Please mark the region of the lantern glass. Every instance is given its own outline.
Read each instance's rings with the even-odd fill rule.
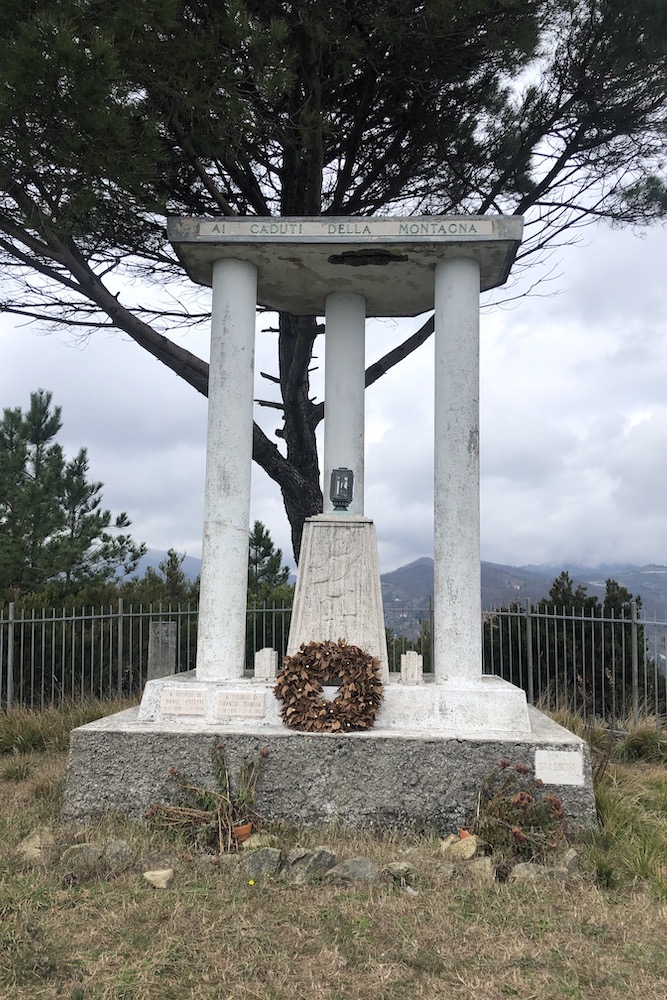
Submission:
[[[341,468],[332,470],[330,485],[330,499],[333,504],[335,510],[342,510],[347,509],[353,498],[353,487],[354,475],[351,469],[344,468]]]

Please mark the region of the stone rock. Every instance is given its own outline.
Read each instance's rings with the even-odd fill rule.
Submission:
[[[574,848],[570,848],[565,854],[562,859],[562,865],[571,873],[578,871],[580,862],[580,855]]]
[[[105,866],[110,869],[116,869],[130,861],[133,856],[133,850],[126,841],[117,839],[112,839],[105,844],[102,854],[102,860]]]
[[[76,875],[87,875],[99,868],[103,852],[102,845],[90,842],[75,844],[65,850],[60,859],[60,863]]]
[[[300,849],[295,849],[289,852],[286,861],[284,873],[293,881],[299,883],[305,882],[320,878],[336,864],[336,854],[329,848],[325,846],[320,846],[310,850]]]
[[[329,869],[324,876],[327,881],[347,883],[360,882],[373,882],[378,879],[380,871],[377,865],[368,858],[353,858],[342,862]]]
[[[456,867],[454,863],[450,861],[443,861],[441,862],[436,862],[432,870],[432,873],[446,879],[450,879],[453,878],[456,872]]]
[[[567,879],[570,874],[568,868],[562,865],[557,866],[548,866],[546,869],[547,874],[556,879],[563,880]]]
[[[394,861],[387,864],[383,870],[387,874],[395,881],[401,883],[409,883],[414,876],[414,867],[409,861]]]
[[[170,885],[174,878],[174,868],[168,868],[151,871],[147,871],[143,873],[143,878],[156,888],[165,889]]]
[[[459,841],[459,837],[454,834],[449,834],[447,837],[440,840],[440,852],[445,855],[448,855],[449,849],[453,843],[457,843]]]
[[[253,832],[247,839],[240,844],[241,850],[244,851],[248,851],[255,850],[261,847],[275,846],[275,838],[270,834],[258,832]]]
[[[283,859],[282,853],[280,849],[272,847],[262,847],[243,856],[242,863],[245,871],[251,878],[274,877],[280,870],[282,865]]]
[[[512,870],[509,876],[510,881],[536,881],[549,878],[553,878],[561,880],[567,879],[571,873],[565,865],[549,866],[540,865],[535,863],[518,863]]]
[[[172,868],[176,868],[180,859],[177,855],[160,851],[153,851],[141,857],[139,864],[143,870],[154,870]]]
[[[469,861],[467,865],[467,871],[473,876],[475,880],[484,883],[495,883],[496,879],[496,871],[495,866],[491,857],[485,856],[483,857],[477,857]]]
[[[450,843],[445,854],[453,860],[462,861],[467,861],[475,858],[481,845],[480,839],[475,834],[461,839],[456,838],[454,842]]]
[[[52,847],[54,843],[54,839],[50,830],[45,827],[40,827],[35,829],[22,840],[16,847],[16,853],[21,861],[29,863],[43,863],[47,860],[46,855],[46,849]]]
[[[545,866],[530,862],[517,863],[509,874],[509,881],[538,881],[547,878],[549,874],[548,870]]]

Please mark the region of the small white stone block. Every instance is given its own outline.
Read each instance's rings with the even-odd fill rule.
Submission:
[[[401,655],[401,683],[410,685],[423,683],[423,656],[414,651],[408,651]]]
[[[475,733],[510,732],[516,734],[529,733],[531,729],[525,692],[498,677],[485,675],[477,684],[459,685],[425,683],[420,685],[389,684],[385,686],[383,700],[373,731],[389,730]]]
[[[535,776],[546,784],[584,786],[583,759],[581,752],[574,751],[536,750],[535,755]]]
[[[254,659],[254,675],[256,679],[272,680],[276,677],[278,665],[278,652],[270,647],[266,647],[256,651]]]

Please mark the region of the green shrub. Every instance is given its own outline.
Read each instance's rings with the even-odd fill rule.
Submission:
[[[618,759],[624,761],[633,761],[642,760],[656,763],[667,762],[667,735],[648,725],[639,727],[619,741],[616,747],[614,756]]]
[[[561,801],[551,793],[544,792],[542,782],[534,777],[529,766],[524,764],[511,765],[510,761],[502,760],[485,781],[480,790],[477,815],[472,825],[472,831],[488,844],[500,862],[528,861],[544,863],[554,859],[562,842],[564,834],[563,827],[564,811]]]

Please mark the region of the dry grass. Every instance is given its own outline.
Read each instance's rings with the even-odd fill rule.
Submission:
[[[370,886],[292,885],[280,880],[249,880],[235,862],[215,866],[168,836],[119,818],[95,823],[79,831],[62,827],[57,821],[66,755],[52,751],[4,758],[15,765],[14,774],[0,782],[0,997],[15,1000],[184,1000],[412,1000],[416,998],[496,1000],[517,996],[521,1000],[663,1000],[667,994],[667,906],[650,858],[644,875],[626,868],[640,868],[641,851],[630,847],[633,838],[648,851],[643,823],[664,832],[667,821],[667,770],[663,765],[615,764],[607,769],[599,800],[617,826],[603,824],[597,849],[618,872],[610,885],[597,884],[594,858],[581,876],[566,883],[479,885],[462,875],[450,880],[443,875],[435,840],[349,833],[343,830],[276,832],[284,845],[328,843],[344,857],[367,855],[380,864],[409,858],[415,867],[416,896],[388,880]],[[50,825],[61,843],[71,843],[75,836],[100,841],[121,836],[132,845],[136,859],[113,874],[73,881],[60,866],[26,868],[18,863],[13,850],[20,839],[37,825]],[[161,857],[176,860],[176,880],[167,891],[156,890],[142,879],[143,867]],[[28,772],[15,767],[26,760]],[[604,837],[618,842],[604,847]]]
[[[0,755],[11,753],[50,750],[66,750],[69,745],[69,734],[72,729],[107,715],[126,709],[137,703],[136,699],[118,699],[103,701],[94,699],[79,701],[68,701],[57,707],[50,706],[40,710],[16,706],[9,713],[0,711]]]

